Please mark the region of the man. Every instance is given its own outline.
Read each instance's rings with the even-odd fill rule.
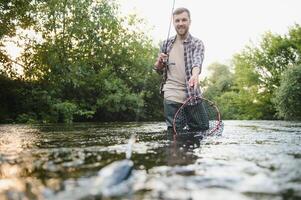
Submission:
[[[204,56],[204,46],[201,40],[194,37],[189,33],[189,29],[191,22],[189,9],[183,8],[177,8],[173,13],[173,24],[177,34],[163,42],[160,53],[155,64],[155,68],[157,72],[163,75],[163,79],[160,90],[164,95],[164,113],[167,126],[168,132],[172,132],[173,128],[173,119],[178,109],[187,98],[194,96],[200,96],[201,94],[199,87],[199,76],[201,69]],[[197,129],[208,129],[208,127],[199,127],[202,125],[196,124]],[[166,64],[166,59],[169,62]]]

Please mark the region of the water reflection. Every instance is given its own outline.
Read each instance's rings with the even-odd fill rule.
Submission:
[[[169,166],[185,165],[192,164],[196,161],[197,157],[193,152],[194,149],[200,147],[200,140],[193,137],[178,137],[172,141],[169,147],[166,148],[167,153],[166,154],[166,158],[167,162],[166,165]]]
[[[0,199],[22,199],[26,197],[28,198],[35,199],[42,196],[40,191],[35,188],[35,184],[40,185],[39,181],[34,181],[30,178],[26,178],[33,172],[35,167],[33,163],[34,163],[35,159],[30,152],[33,147],[38,143],[39,138],[38,131],[27,126],[16,125],[14,126],[1,126],[0,129],[1,134],[0,143]]]

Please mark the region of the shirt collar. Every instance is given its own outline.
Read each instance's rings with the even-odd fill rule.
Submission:
[[[188,35],[184,41],[184,43],[189,43],[192,39],[192,37],[190,33],[188,33]]]
[[[189,43],[192,39],[192,37],[190,33],[188,33],[188,35],[184,41],[182,42],[186,43]],[[171,40],[172,45],[175,41],[177,36],[176,34],[175,36],[171,37],[170,42]]]
[[[172,45],[174,43],[177,36],[176,35],[172,37],[171,38],[170,40],[171,42]]]

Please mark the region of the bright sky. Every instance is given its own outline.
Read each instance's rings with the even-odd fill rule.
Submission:
[[[201,39],[205,45],[205,55],[204,68],[215,61],[228,64],[233,54],[240,51],[244,46],[254,42],[258,42],[263,34],[268,31],[279,34],[286,34],[289,27],[296,23],[301,24],[301,0],[176,0],[175,7],[187,7],[191,12],[192,23],[190,29],[191,34]],[[145,18],[152,29],[149,33],[153,39],[157,42],[161,40],[165,40],[167,36],[169,23],[173,0],[119,0],[122,6],[121,10],[124,14],[137,13],[140,17]],[[172,28],[171,35],[176,34],[172,26]]]

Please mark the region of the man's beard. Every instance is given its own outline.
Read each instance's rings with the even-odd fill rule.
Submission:
[[[188,32],[188,28],[186,27],[182,27],[184,28],[179,28],[182,30],[178,30],[178,27],[176,30],[177,34],[181,36],[186,36]]]

